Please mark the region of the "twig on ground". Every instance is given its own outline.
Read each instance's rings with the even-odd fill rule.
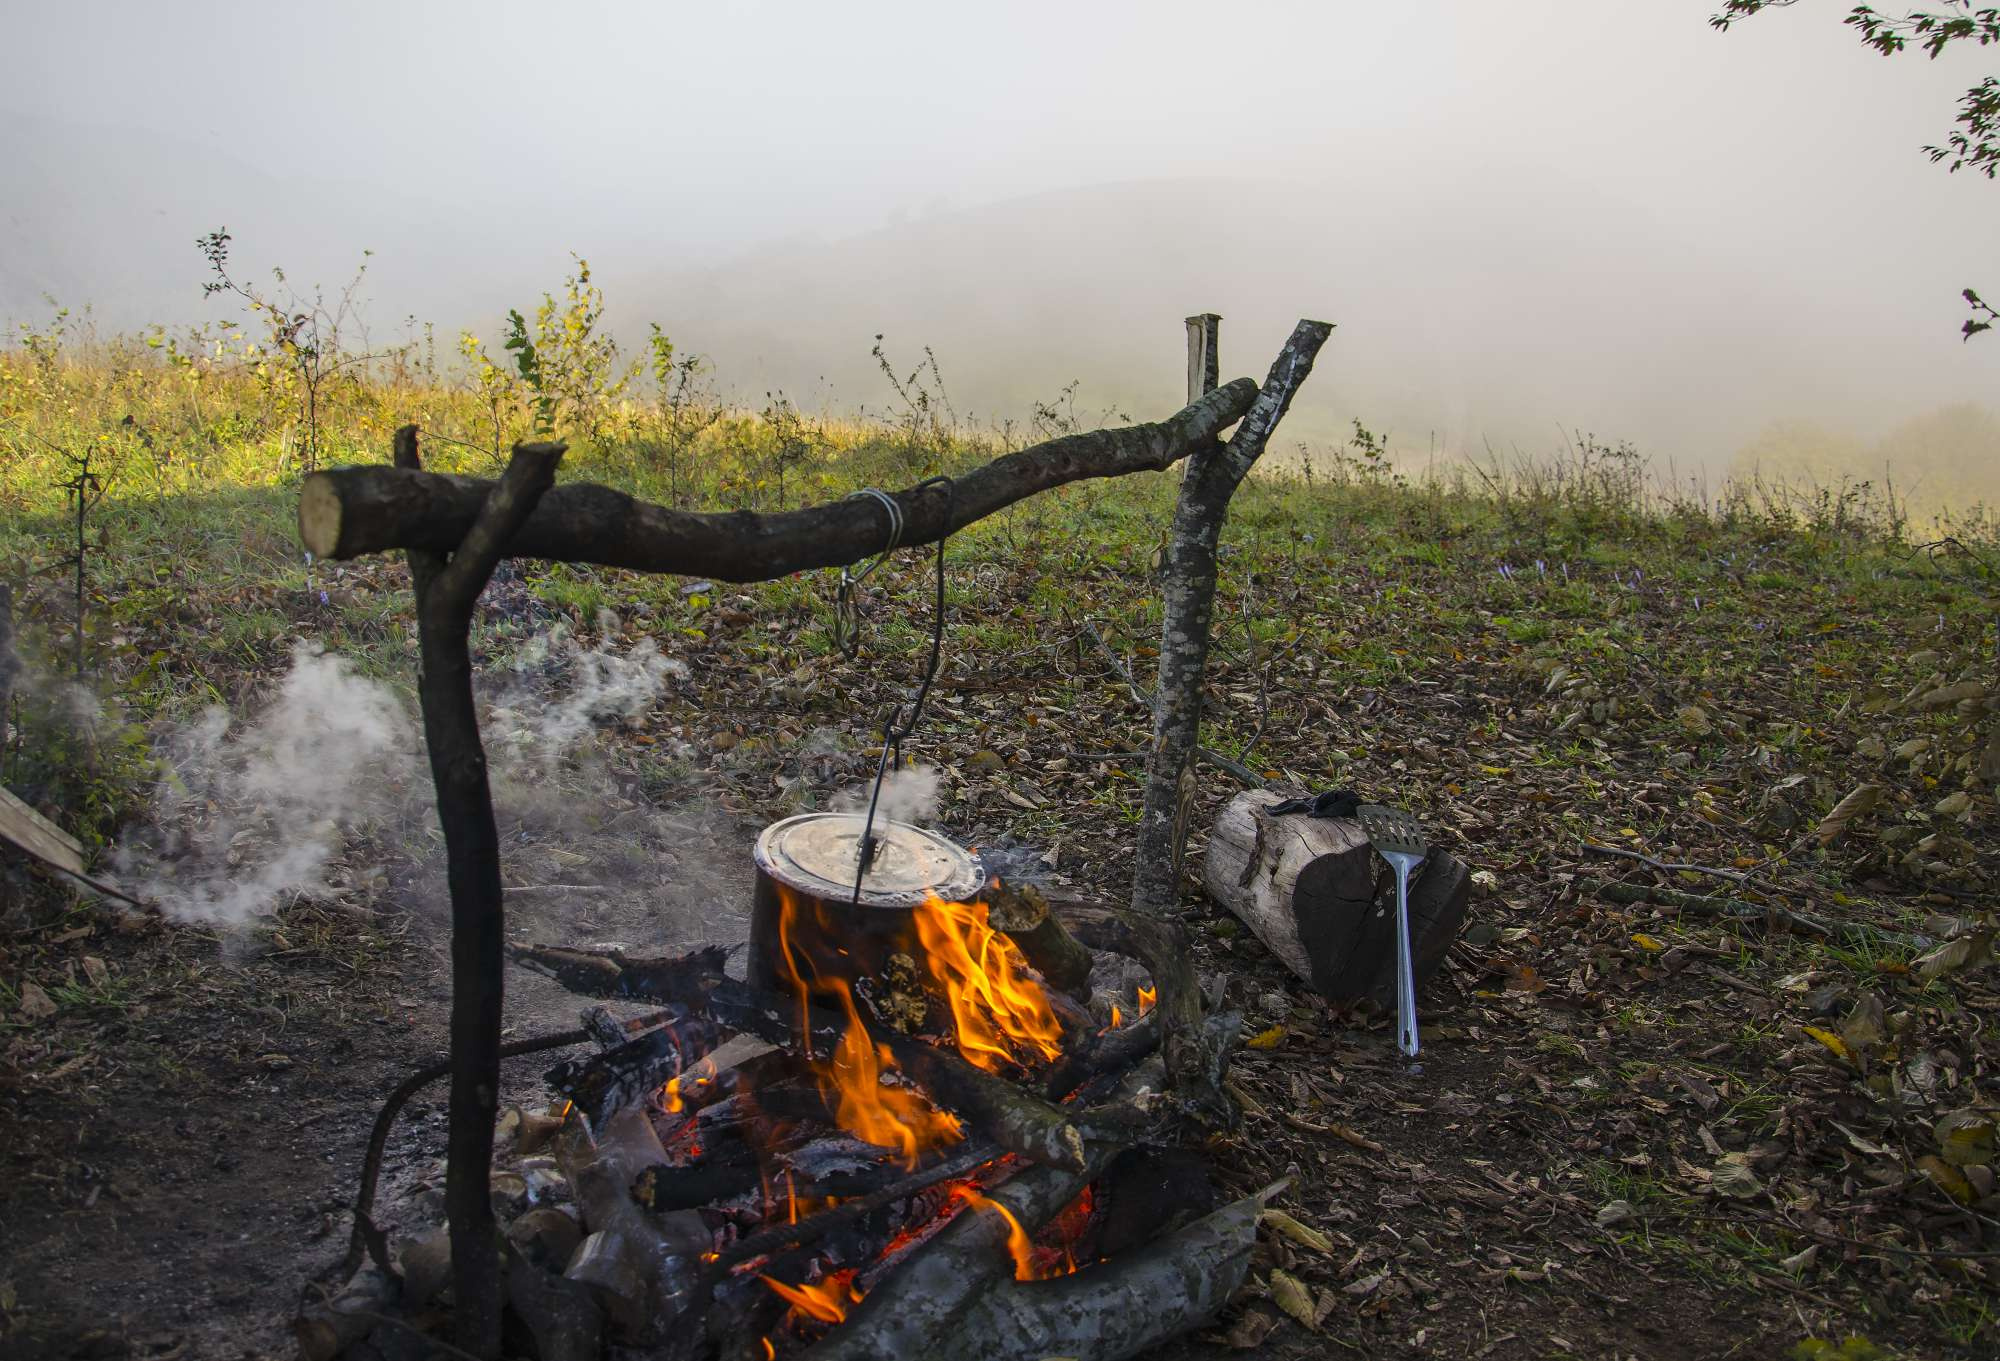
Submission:
[[[1580,879],[1577,887],[1613,901],[1627,904],[1652,903],[1725,919],[1781,925],[1800,932],[1829,939],[1840,938],[1875,945],[1886,944],[1913,950],[1926,950],[1937,943],[1929,937],[1855,922],[1827,920],[1772,904],[1756,904],[1740,899],[1695,894],[1658,886],[1629,884],[1608,880]]]

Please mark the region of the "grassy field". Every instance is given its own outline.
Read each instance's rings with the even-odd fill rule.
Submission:
[[[1585,442],[1545,459],[1412,484],[1358,439],[1245,485],[1226,530],[1205,742],[1292,787],[1348,786],[1413,809],[1440,843],[1485,870],[1469,931],[1424,1002],[1430,1045],[1421,1077],[1399,1071],[1382,1019],[1328,1008],[1190,885],[1186,905],[1199,954],[1270,1041],[1237,1068],[1254,1110],[1228,1164],[1246,1187],[1293,1166],[1287,1209],[1334,1237],[1331,1257],[1273,1238],[1250,1290],[1203,1349],[1253,1344],[1269,1354],[1604,1356],[1767,1355],[1853,1335],[1905,1356],[1990,1354],[2000,1222],[1993,1167],[1992,966],[1996,545],[1975,526],[1915,532],[1860,489],[1661,497],[1635,453]],[[336,1214],[377,1092],[439,1044],[436,884],[422,872],[434,834],[409,804],[341,820],[318,893],[279,895],[249,924],[151,920],[87,905],[9,861],[0,929],[0,1114],[16,1164],[0,1213],[26,1226],[0,1270],[0,1334],[66,1356],[103,1330],[134,1354],[270,1352],[296,1284],[346,1233]],[[237,338],[78,345],[58,333],[0,357],[0,581],[13,582],[31,679],[18,691],[0,776],[117,865],[173,793],[167,750],[215,704],[246,716],[278,692],[305,643],[408,700],[415,632],[400,562],[307,563],[290,527],[304,449],[326,462],[383,461],[395,425],[422,423],[429,467],[482,471],[534,418],[534,394],[478,371],[454,383],[418,348],[319,393],[310,438],[283,363]],[[658,891],[720,900],[740,890],[749,834],[770,816],[824,804],[861,774],[879,717],[913,679],[928,627],[927,558],[903,553],[870,580],[860,658],[833,647],[830,573],[739,588],[527,563],[495,583],[474,632],[483,676],[533,678],[526,694],[494,685],[492,733],[581,684],[578,656],[658,655],[678,678],[638,709],[602,709],[545,778],[597,823],[510,813],[509,883],[609,874],[613,839],[659,859]],[[1145,670],[1160,623],[1154,563],[1175,493],[1172,475],[1144,475],[1042,496],[950,541],[948,653],[933,712],[912,753],[939,770],[942,826],[1110,893],[1126,885],[1148,718],[1089,633]],[[920,370],[878,422],[730,410],[685,380],[676,398],[603,384],[565,410],[574,445],[561,474],[696,508],[793,506],[961,468],[1079,421],[1059,399],[1017,428],[966,432]],[[206,1271],[260,1267],[191,1316],[128,1284],[174,1270],[130,1225],[202,1221]],[[293,1126],[302,1101],[315,1113],[299,1148],[222,1163],[172,1123]],[[726,873],[634,821],[660,808],[706,819]],[[686,921],[638,902],[597,922],[638,939],[676,939]],[[1274,1270],[1304,1282],[1317,1322],[1284,1318],[1272,1300]],[[84,474],[82,661],[74,682],[76,488]],[[305,1165],[318,1200],[291,1218],[257,1212],[293,1200]],[[1777,909],[1835,925],[1830,937],[1784,926]]]

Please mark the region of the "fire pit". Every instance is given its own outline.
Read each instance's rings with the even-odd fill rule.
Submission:
[[[722,947],[651,959],[603,949],[517,946],[514,959],[585,995],[648,1005],[635,1015],[593,1005],[582,1018],[597,1053],[561,1062],[546,1074],[556,1098],[545,1115],[514,1115],[511,1163],[495,1170],[496,1197],[508,1235],[507,1305],[524,1349],[547,1361],[593,1361],[614,1344],[680,1358],[1075,1357],[1114,1361],[1208,1320],[1244,1280],[1263,1194],[1217,1209],[1204,1164],[1185,1147],[1213,1125],[1168,1086],[1162,1044],[1226,1055],[1238,1020],[1203,1016],[1177,932],[1106,909],[1060,903],[985,881],[975,856],[930,831],[878,820],[870,866],[860,873],[861,818],[811,814],[770,826],[756,842],[757,884],[745,981],[729,976]],[[399,1309],[406,1330],[439,1302],[443,1231],[390,1255],[374,1242],[377,1270],[301,1321],[308,1357],[374,1356],[386,1310]],[[1150,987],[1090,987],[1096,978],[1150,976]]]

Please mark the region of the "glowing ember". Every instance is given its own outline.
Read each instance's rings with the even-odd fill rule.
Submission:
[[[767,1275],[758,1277],[768,1287],[791,1304],[792,1310],[807,1318],[829,1324],[843,1322],[849,1303],[859,1303],[863,1296],[850,1285],[856,1271],[851,1269],[832,1273],[816,1284],[794,1287]]]
[[[1024,1063],[1030,1055],[1051,1061],[1060,1055],[1061,1027],[1039,983],[1027,975],[1025,961],[1015,944],[990,926],[985,904],[948,903],[931,896],[913,914],[925,965],[946,995],[953,1013],[958,1048],[966,1060],[988,1071],[999,1071],[1003,1063]]]

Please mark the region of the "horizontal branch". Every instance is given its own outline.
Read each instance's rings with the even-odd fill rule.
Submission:
[[[793,512],[700,514],[670,510],[599,485],[580,483],[550,489],[504,550],[506,555],[749,582],[862,560],[889,547],[891,530],[884,507],[872,498],[851,498]],[[1211,443],[1250,409],[1259,392],[1252,380],[1239,378],[1161,422],[1066,436],[994,460],[957,479],[949,496],[940,488],[895,493],[903,524],[900,545],[926,544],[1029,496],[1076,481],[1163,469]],[[447,554],[459,548],[494,485],[491,481],[368,464],[327,470],[309,475],[300,494],[299,527],[304,546],[320,559],[346,559],[403,548]]]

